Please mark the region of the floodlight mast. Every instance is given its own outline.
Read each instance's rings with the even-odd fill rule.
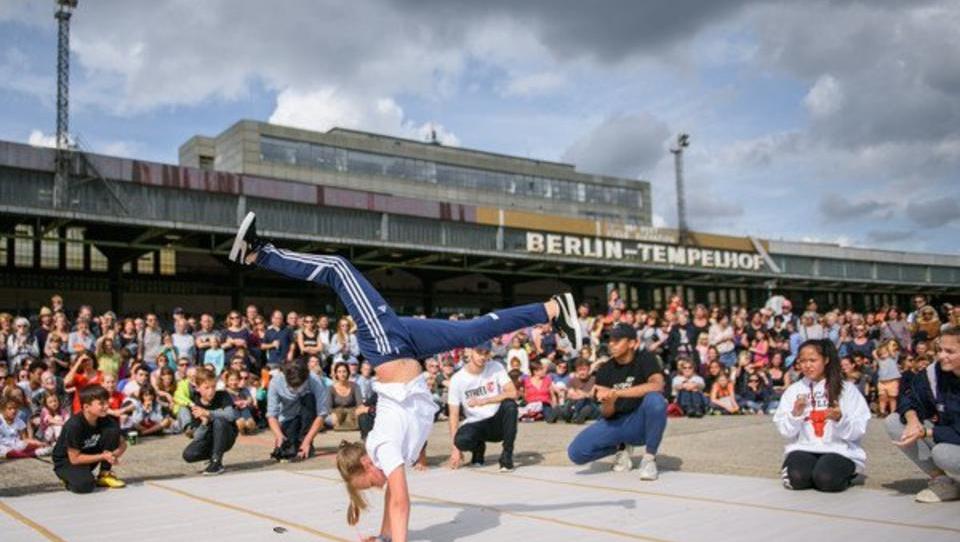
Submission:
[[[53,196],[53,206],[59,208],[66,207],[70,165],[69,108],[69,44],[70,22],[72,12],[77,6],[78,0],[56,0],[57,6],[55,18],[58,22],[57,79],[57,114],[56,137],[56,157]]]
[[[688,244],[689,240],[689,233],[686,214],[686,205],[683,174],[683,157],[684,149],[689,146],[689,134],[682,133],[677,136],[676,146],[670,149],[670,152],[674,154],[675,160],[676,191],[677,195],[678,233],[679,245]]]

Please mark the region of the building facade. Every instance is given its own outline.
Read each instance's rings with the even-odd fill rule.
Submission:
[[[54,150],[0,141],[0,310],[34,311],[55,292],[66,294],[68,304],[86,303],[126,311],[210,310],[220,313],[247,303],[319,312],[337,310],[331,291],[227,264],[225,257],[237,222],[249,209],[257,211],[260,230],[292,250],[347,255],[402,313],[444,314],[455,312],[475,314],[501,306],[538,300],[559,288],[569,288],[579,297],[602,305],[609,287],[619,287],[630,305],[660,307],[677,293],[689,303],[759,304],[773,291],[799,301],[815,297],[821,304],[871,308],[893,303],[906,307],[906,297],[919,292],[943,301],[960,299],[960,256],[860,249],[692,232],[683,246],[674,230],[650,227],[650,183],[580,173],[573,166],[443,146],[341,129],[320,134],[243,120],[216,137],[193,137],[181,147],[179,166],[97,155],[75,154],[67,208],[52,206]]]

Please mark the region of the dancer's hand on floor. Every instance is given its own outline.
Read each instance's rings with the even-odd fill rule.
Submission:
[[[462,459],[462,454],[458,448],[454,447],[451,453],[449,460],[449,467],[454,470],[460,467]]]

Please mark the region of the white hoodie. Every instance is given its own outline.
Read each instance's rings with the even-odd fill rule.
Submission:
[[[862,473],[865,466],[866,454],[859,442],[865,433],[871,415],[867,404],[862,395],[852,383],[844,381],[839,403],[842,416],[840,421],[826,420],[820,428],[820,436],[817,435],[817,428],[810,418],[812,410],[823,411],[828,410],[828,402],[825,379],[815,383],[806,377],[786,388],[773,419],[780,434],[789,440],[785,448],[785,455],[797,450],[820,454],[827,453],[836,453],[849,459],[855,463],[857,472]],[[792,415],[793,406],[798,395],[808,395],[807,407],[802,416],[796,417]],[[813,386],[813,401],[808,400]]]

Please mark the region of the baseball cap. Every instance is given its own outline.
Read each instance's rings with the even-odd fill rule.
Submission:
[[[627,339],[637,340],[637,330],[631,326],[625,323],[618,323],[612,327],[609,333],[610,340]]]

